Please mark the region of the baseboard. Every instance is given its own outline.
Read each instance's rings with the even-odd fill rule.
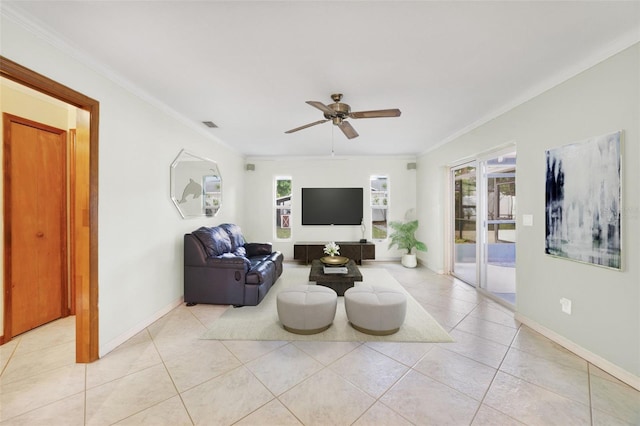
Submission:
[[[443,269],[434,269],[429,266],[427,262],[418,257],[417,260],[418,264],[421,265],[426,268],[439,275],[446,275],[446,274]]]
[[[161,309],[155,312],[152,316],[123,334],[117,337],[104,345],[100,345],[99,357],[101,358],[143,330],[175,308],[184,302],[184,298],[181,297]]]
[[[579,356],[616,378],[634,388],[640,391],[640,377],[633,374],[614,364],[598,355],[593,353],[559,334],[516,312],[515,319],[520,322]]]

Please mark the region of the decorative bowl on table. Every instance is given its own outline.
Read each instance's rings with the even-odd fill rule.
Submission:
[[[341,266],[345,265],[349,262],[349,258],[341,256],[325,256],[321,258],[320,259],[320,260],[324,265],[329,266]]]

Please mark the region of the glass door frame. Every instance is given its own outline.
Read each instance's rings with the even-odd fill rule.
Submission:
[[[462,162],[449,168],[449,175],[450,189],[449,193],[450,201],[450,211],[449,218],[450,222],[449,231],[449,263],[450,261],[449,273],[455,277],[472,286],[478,288],[479,277],[478,268],[479,251],[478,236],[479,227],[478,224],[478,201],[477,196],[478,192],[479,168],[478,160],[474,159]],[[475,282],[471,282],[458,272],[456,273],[455,268],[457,256],[457,251],[455,239],[457,230],[456,227],[457,218],[455,217],[456,213],[456,196],[455,198],[456,185],[455,172],[465,168],[475,168],[475,181],[476,185],[475,194],[476,198],[475,205],[475,235],[475,248],[474,252],[475,260]]]
[[[448,220],[449,220],[447,244],[449,248],[449,274],[477,289],[483,294],[511,309],[516,307],[505,301],[487,290],[488,251],[487,240],[488,225],[503,222],[498,220],[488,220],[488,187],[487,162],[497,157],[517,152],[516,144],[509,144],[498,149],[483,153],[450,166],[448,170],[449,186],[449,209]],[[470,282],[455,272],[456,256],[456,246],[455,241],[456,235],[455,200],[455,171],[467,167],[475,167],[476,175],[476,232],[475,263],[476,267],[475,282]],[[517,224],[515,217],[513,223]]]
[[[486,153],[478,157],[479,172],[478,181],[479,203],[478,210],[479,222],[478,220],[479,245],[478,250],[479,254],[478,283],[477,288],[481,289],[483,294],[487,295],[512,309],[515,308],[515,304],[510,303],[493,293],[489,288],[490,286],[488,272],[490,262],[489,253],[489,244],[488,237],[490,225],[513,224],[515,232],[517,225],[517,220],[515,216],[511,219],[507,220],[493,219],[489,218],[489,195],[488,187],[490,178],[497,177],[495,173],[489,173],[489,161],[505,156],[505,157],[515,153],[517,159],[517,152],[515,144],[511,144],[500,149]],[[515,178],[513,183],[517,186],[515,175],[518,167],[514,164],[515,171],[513,177]],[[518,244],[517,241],[512,244]],[[495,284],[495,280],[491,282]]]

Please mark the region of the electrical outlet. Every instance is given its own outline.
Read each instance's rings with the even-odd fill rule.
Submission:
[[[567,313],[565,314],[571,315],[572,307],[572,301],[568,299],[564,298],[561,298],[560,301],[562,312]]]

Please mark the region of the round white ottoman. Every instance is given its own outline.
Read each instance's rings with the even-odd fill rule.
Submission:
[[[406,296],[401,292],[396,290],[378,286],[364,285],[361,285],[348,289],[344,295],[345,306],[347,317],[353,328],[364,333],[375,335],[389,335],[397,332],[402,325],[406,315]]]
[[[296,285],[278,292],[277,299],[277,308],[279,319],[286,330],[293,333],[302,334],[315,334],[323,331],[330,327],[335,317],[337,304],[337,293],[332,289],[327,287],[316,285]]]

